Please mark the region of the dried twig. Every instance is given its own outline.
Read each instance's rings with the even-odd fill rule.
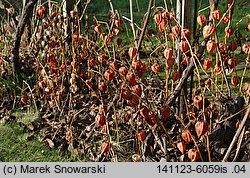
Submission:
[[[92,0],[87,0],[82,13],[79,19],[82,20],[83,17],[86,11],[88,6],[91,1]]]
[[[140,35],[137,47],[138,52],[140,50],[143,37],[148,23],[149,18],[151,11],[152,4],[152,0],[150,0],[149,3],[146,17],[144,21],[142,31]]]
[[[232,162],[235,162],[237,159],[239,155],[242,143],[244,137],[245,129],[245,125],[241,133],[238,141],[237,146],[236,152],[234,158]]]
[[[226,153],[222,161],[222,162],[226,162],[231,152],[231,151],[233,148],[243,128],[248,118],[248,116],[250,113],[250,106],[248,106],[248,108],[240,125],[239,128],[238,128],[236,133]]]
[[[130,15],[131,23],[130,23],[132,30],[134,38],[134,40],[136,48],[137,48],[136,34],[134,25],[133,16],[133,0],[130,0]]]
[[[189,76],[192,72],[195,66],[194,63],[194,61],[192,60],[187,67],[183,72],[178,84],[177,85],[174,90],[174,91],[169,97],[166,103],[167,105],[171,106],[175,100],[179,95],[185,83],[185,81]],[[202,43],[198,51],[197,58],[197,60],[201,60],[201,58],[206,48],[206,44],[208,40],[209,39],[205,39]]]

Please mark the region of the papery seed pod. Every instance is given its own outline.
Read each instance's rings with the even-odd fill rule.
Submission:
[[[139,102],[138,97],[137,96],[132,94],[132,98],[129,100],[127,100],[127,105],[133,108],[137,106]]]
[[[236,75],[237,76],[232,76],[231,81],[232,86],[235,88],[237,87],[237,86],[240,82],[240,78]]]
[[[104,41],[105,41],[106,35],[105,33],[101,33],[100,36],[100,38]]]
[[[90,66],[94,66],[96,64],[96,60],[93,58],[92,57],[89,61]]]
[[[229,26],[227,26],[224,31],[226,39],[227,38],[229,38],[234,32],[234,30]]]
[[[214,67],[214,75],[216,76],[221,73],[222,69],[222,67],[217,65]]]
[[[186,144],[183,142],[178,142],[177,145],[177,147],[182,154],[184,154],[186,150]]]
[[[126,67],[124,66],[119,68],[119,73],[124,76],[126,76],[128,71]]]
[[[100,63],[104,63],[106,60],[106,55],[105,54],[102,54],[98,55],[98,60]]]
[[[71,11],[70,12],[70,16],[73,20],[74,19],[76,18],[78,14],[77,11],[73,10]]]
[[[96,33],[101,34],[102,32],[101,27],[99,25],[95,25],[97,26],[94,26],[94,30]]]
[[[188,143],[191,141],[191,137],[188,130],[184,130],[186,131],[183,131],[181,135],[183,140]]]
[[[131,92],[126,88],[122,88],[121,95],[122,99],[127,100],[131,100],[132,96]]]
[[[204,25],[206,21],[206,17],[204,15],[200,15],[197,17],[197,21],[200,26],[203,26]]]
[[[107,69],[109,70],[106,70],[104,74],[104,78],[108,80],[109,81],[113,80],[114,78],[114,73],[112,69]]]
[[[228,60],[229,56],[229,54],[227,53],[223,54],[222,55],[222,61],[224,62]]]
[[[104,113],[105,115],[107,112],[107,105],[106,105],[102,103],[102,104],[99,105],[98,110],[99,113],[102,114]]]
[[[109,152],[109,151],[111,147],[111,143],[110,143],[106,141],[104,141],[101,146],[100,148],[101,152],[101,154],[103,154]]]
[[[157,74],[160,73],[161,69],[161,66],[157,63],[155,63],[151,66],[151,70],[155,73]]]
[[[181,37],[184,39],[187,38],[187,40],[190,40],[191,34],[190,30],[188,28],[184,28],[181,33]]]
[[[120,28],[121,22],[121,21],[116,19],[114,23],[117,28]]]
[[[101,82],[98,84],[98,88],[101,92],[105,92],[106,91],[106,87],[105,82]]]
[[[219,49],[221,53],[225,52],[227,48],[225,44],[226,43],[220,42],[219,45]]]
[[[173,71],[172,74],[172,79],[174,82],[178,80],[180,77],[180,72],[178,71]]]
[[[141,156],[138,154],[133,154],[132,157],[133,162],[142,162]]]
[[[164,56],[167,60],[168,59],[172,58],[173,54],[173,49],[171,47],[167,47],[164,51]]]
[[[149,116],[149,112],[150,112],[148,108],[146,106],[142,106],[142,108],[140,110],[140,115],[144,118],[148,118]]]
[[[22,96],[21,96],[20,100],[22,104],[26,105],[28,102],[28,97],[24,95]]]
[[[165,11],[161,14],[161,15],[163,19],[165,19],[169,18],[169,12]]]
[[[199,151],[198,153],[197,149],[190,149],[188,152],[188,158],[192,161],[197,161],[199,158]]]
[[[132,62],[132,67],[136,70],[142,69],[141,68],[141,61],[138,59],[134,60]]]
[[[118,63],[115,61],[111,61],[109,65],[112,70],[117,70],[118,68]]]
[[[195,97],[194,95],[193,102],[194,106],[198,109],[201,109],[203,106],[203,97],[200,95],[196,95]]]
[[[209,40],[206,45],[207,51],[210,53],[212,53],[216,47],[216,45],[215,40],[211,39],[213,40]]]
[[[180,50],[184,53],[189,49],[188,42],[186,41],[181,41],[179,44]]]
[[[242,51],[247,54],[250,48],[249,44],[245,43],[247,44],[243,44],[242,47]]]
[[[106,120],[106,118],[104,114],[98,114],[95,118],[95,124],[98,126],[103,126],[105,124]]]
[[[235,1],[231,0],[229,0],[227,4],[228,9],[234,8],[233,7],[235,3]]]
[[[163,121],[164,120],[165,120],[170,116],[171,112],[171,111],[170,107],[166,106],[162,106],[160,109],[160,113]]]
[[[122,43],[122,39],[121,38],[117,38],[117,44],[119,47]]]
[[[44,17],[44,16],[46,12],[46,7],[44,6],[39,6],[36,10],[37,13],[39,17]]]
[[[205,27],[204,25],[203,31],[203,35],[205,39],[210,37],[210,36],[214,34],[216,29],[214,25],[206,25]]]
[[[120,31],[118,28],[114,28],[112,32],[113,35],[115,36],[119,35]]]
[[[173,68],[173,67],[175,63],[175,59],[173,58],[169,58],[171,59],[167,59],[167,64],[169,68]]]
[[[203,65],[204,70],[208,70],[212,65],[212,59],[208,58],[206,58],[205,60],[204,58]]]
[[[188,65],[191,59],[191,57],[187,55],[184,54],[183,56],[183,60],[182,63],[186,65]]]
[[[165,26],[166,28],[167,23],[164,21],[162,21],[158,26],[158,27],[160,31],[164,30]]]
[[[209,88],[211,88],[212,84],[212,79],[210,78],[205,81],[205,85]]]
[[[228,42],[228,50],[233,51],[235,51],[237,48],[237,44],[236,40],[232,40]]]
[[[54,18],[57,16],[57,12],[55,11],[54,10],[51,14],[51,17]]]
[[[50,95],[52,93],[52,89],[50,87],[46,87],[44,90],[47,95]]]
[[[158,121],[155,115],[154,114],[150,114],[148,118],[146,118],[147,123],[152,126],[155,126],[156,125]]]
[[[129,83],[129,85],[134,85],[136,81],[135,75],[134,72],[129,72],[126,76],[126,78]]]
[[[173,33],[169,33],[169,37],[173,42],[175,39],[175,35]]]
[[[113,39],[113,37],[108,35],[109,36],[105,36],[104,40],[106,44],[110,43]]]
[[[146,139],[146,135],[145,130],[144,132],[143,130],[139,132],[138,135],[138,141],[142,141],[141,142],[145,140]]]
[[[161,14],[156,14],[155,13],[154,18],[155,23],[160,24],[162,20],[162,18]]]
[[[177,36],[181,33],[181,27],[178,25],[176,25],[171,28],[173,29],[171,29],[173,34]]]
[[[222,12],[219,10],[214,10],[213,12],[212,10],[212,15],[213,19],[216,19],[214,20],[219,21],[222,16]]]
[[[74,41],[78,41],[79,39],[79,34],[78,33],[74,33],[72,36],[72,37]]]
[[[128,54],[130,58],[131,59],[133,59],[136,55],[137,53],[137,49],[133,47],[129,48]]]
[[[142,89],[140,85],[136,85],[132,87],[132,91],[138,96],[141,97],[142,93]]]
[[[201,121],[197,121],[195,125],[195,130],[198,137],[200,137],[205,134],[208,130],[208,122],[204,120],[199,120]]]
[[[231,20],[231,14],[230,16],[228,12],[227,14],[223,16],[222,21],[225,25],[226,24],[230,21],[228,20]]]
[[[228,59],[228,62],[227,60],[229,68],[231,69],[235,68],[238,64],[238,60],[236,58],[232,57],[233,58]]]

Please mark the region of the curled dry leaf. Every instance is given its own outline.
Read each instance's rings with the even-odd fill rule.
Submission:
[[[73,133],[71,129],[69,129],[66,133],[66,139],[68,143],[68,144],[72,143],[73,137]]]
[[[45,141],[49,146],[52,150],[55,146],[54,143],[51,139],[47,138]]]

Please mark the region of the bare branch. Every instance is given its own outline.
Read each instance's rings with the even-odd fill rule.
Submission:
[[[33,11],[33,9],[38,0],[30,0],[25,7],[20,20],[17,27],[17,31],[16,36],[14,42],[14,47],[12,51],[13,56],[14,68],[14,72],[16,72],[18,77],[18,81],[22,80],[21,73],[21,68],[19,58],[19,51],[22,35],[24,31],[24,29],[26,25],[27,24],[29,19],[32,15]]]

